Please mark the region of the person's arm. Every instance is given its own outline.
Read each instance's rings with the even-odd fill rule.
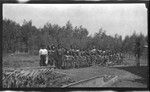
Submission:
[[[46,50],[46,62],[44,63],[48,64],[48,50]]]
[[[39,56],[40,56],[42,52],[40,48],[39,52]]]

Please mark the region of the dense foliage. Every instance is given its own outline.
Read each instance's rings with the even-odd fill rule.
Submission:
[[[89,36],[88,30],[81,25],[80,27],[73,27],[70,21],[67,22],[65,26],[62,26],[62,27],[56,24],[46,23],[43,28],[36,28],[36,27],[32,25],[32,21],[26,21],[25,19],[23,25],[20,25],[16,23],[16,22],[9,19],[4,19],[3,22],[3,52],[6,53],[13,53],[17,51],[22,52],[35,53],[36,49],[38,51],[40,47],[41,44],[49,45],[54,44],[56,47],[59,43],[60,44],[65,48],[68,49],[72,48],[76,48],[81,50],[90,49],[94,46],[98,49],[106,50],[107,49],[119,52],[128,52],[135,53],[136,51],[136,49],[134,49],[138,47],[137,41],[140,45],[139,47],[141,52],[142,52],[144,48],[143,49],[144,45],[148,42],[147,36],[144,36],[143,34],[137,35],[139,34],[134,33],[130,36],[127,35],[124,40],[121,38],[123,37],[117,34],[114,37],[106,34],[106,30],[105,32],[102,28],[100,28],[98,33],[94,33],[96,34],[92,37],[93,36]]]

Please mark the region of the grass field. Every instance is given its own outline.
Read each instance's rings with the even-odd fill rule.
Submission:
[[[13,68],[26,67],[34,67],[39,66],[39,61],[40,59],[38,55],[34,55],[24,54],[11,54],[13,55],[10,54],[3,56],[2,60],[3,58],[3,67]]]

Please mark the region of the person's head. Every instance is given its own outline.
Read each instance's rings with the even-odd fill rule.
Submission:
[[[45,49],[46,48],[44,44],[41,44],[41,49]]]
[[[47,49],[50,50],[50,46],[48,45],[47,44]]]

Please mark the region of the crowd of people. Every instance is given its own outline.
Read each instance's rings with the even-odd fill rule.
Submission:
[[[123,54],[119,52],[115,52],[110,50],[104,50],[96,49],[94,46],[91,50],[87,50],[71,49],[66,49],[59,45],[57,47],[53,45],[49,46],[46,46],[48,47],[42,46],[42,47],[39,51],[41,59],[40,62],[40,66],[46,66],[48,65],[53,66],[60,69],[77,68],[84,67],[88,67],[94,65],[108,66],[118,64],[122,64],[123,62]]]

